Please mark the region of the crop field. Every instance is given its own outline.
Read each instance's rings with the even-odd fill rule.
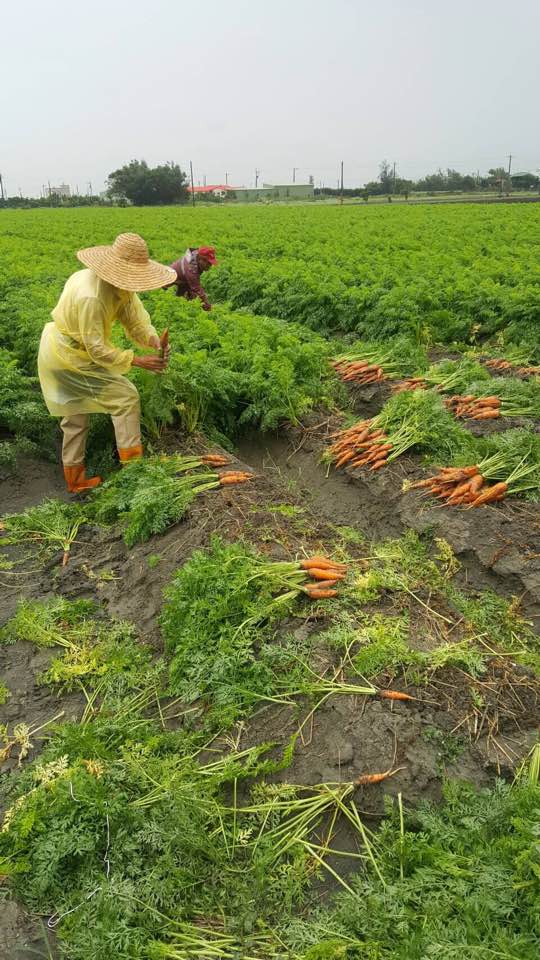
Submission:
[[[333,206],[56,209],[0,213],[0,957],[27,960],[493,960],[537,960],[540,947],[540,345],[540,210],[536,204],[488,206]],[[126,229],[143,235],[154,258],[171,263],[190,245],[215,244],[220,264],[202,279],[214,307],[209,313],[165,290],[141,295],[159,332],[168,327],[173,356],[160,378],[138,369],[130,373],[141,395],[145,458],[119,469],[109,418],[92,416],[88,461],[105,483],[86,497],[69,497],[61,475],[59,425],[46,411],[35,375],[38,340],[68,276],[78,268],[76,249],[112,240]]]

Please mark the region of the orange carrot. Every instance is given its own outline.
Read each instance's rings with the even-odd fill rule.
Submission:
[[[337,590],[333,589],[307,589],[306,592],[309,597],[313,599],[319,599],[332,598],[337,596]]]
[[[346,464],[350,460],[354,458],[355,454],[354,449],[349,449],[344,453],[336,460],[335,465],[336,469],[338,469]]]
[[[487,503],[503,498],[508,489],[508,485],[503,482],[495,484],[482,492],[476,498],[470,505],[469,508],[478,507]]]
[[[345,573],[341,573],[333,569],[328,568],[324,569],[311,567],[308,572],[310,577],[318,581],[324,581],[334,579],[343,580],[345,577]]]
[[[432,483],[432,478],[422,479],[411,484],[410,489],[421,489],[430,487]]]
[[[347,565],[321,556],[315,556],[302,561],[301,561],[300,565],[302,569],[307,570],[314,568],[318,569],[323,568],[339,569],[343,571],[347,571]]]
[[[472,417],[472,419],[479,420],[485,420],[499,418],[500,414],[498,409],[489,408],[476,413]]]
[[[478,494],[484,483],[485,482],[483,476],[480,474],[478,474],[472,478],[470,486],[470,492],[474,494]]]
[[[482,397],[478,398],[478,403],[479,403],[485,406],[492,406],[496,407],[500,405],[501,401],[499,397],[495,395],[489,395],[491,396]]]
[[[384,690],[379,690],[378,695],[382,698],[399,701],[409,701],[418,699],[403,692],[386,689]]]
[[[459,484],[453,491],[449,499],[449,502],[452,502],[454,498],[458,498],[458,499],[468,491],[469,491],[472,480],[468,479],[467,480]]]
[[[228,474],[221,477],[219,482],[221,486],[225,486],[232,485],[245,482],[253,478],[253,474],[236,475],[232,475]]]
[[[393,776],[398,772],[405,768],[401,767],[394,770],[388,770],[383,773],[366,774],[362,775],[355,780],[354,783],[359,786],[363,785],[376,784],[380,783],[386,779]]]

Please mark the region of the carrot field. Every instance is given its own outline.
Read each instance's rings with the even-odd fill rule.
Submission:
[[[537,960],[540,944],[540,642],[540,208],[518,204],[443,206],[299,205],[60,209],[0,212],[0,958],[61,960]],[[138,369],[130,373],[141,394],[145,458],[119,469],[109,419],[93,416],[88,460],[105,482],[87,497],[69,497],[61,474],[59,425],[45,410],[35,373],[39,337],[67,277],[78,268],[75,251],[130,230],[145,236],[152,256],[167,264],[196,244],[215,244],[219,265],[203,278],[214,309],[208,313],[165,290],[141,295],[157,330],[169,329],[173,357],[161,378]]]

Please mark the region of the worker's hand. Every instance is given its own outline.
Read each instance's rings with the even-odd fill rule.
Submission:
[[[202,307],[202,309],[207,312],[210,311],[211,311],[212,307],[210,303],[204,304],[203,302]]]
[[[167,366],[167,362],[163,357],[152,355],[146,355],[144,356],[134,356],[132,363],[132,367],[138,367],[154,373],[163,373]]]

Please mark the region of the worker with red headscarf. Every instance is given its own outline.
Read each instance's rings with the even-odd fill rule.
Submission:
[[[204,246],[196,248],[188,248],[185,255],[170,265],[176,273],[176,280],[167,286],[176,286],[175,294],[189,300],[200,299],[204,310],[211,311],[211,305],[204,289],[201,284],[200,279],[201,274],[207,271],[213,266],[217,264],[215,247]]]

